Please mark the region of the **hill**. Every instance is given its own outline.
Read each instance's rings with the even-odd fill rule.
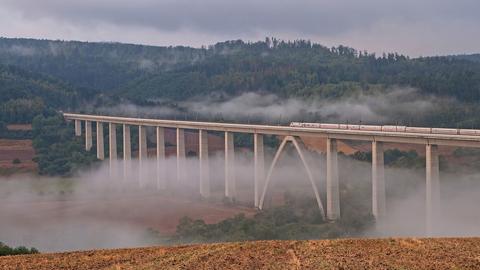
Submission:
[[[454,58],[468,60],[476,62],[480,62],[480,54],[466,54],[462,55],[457,55],[453,56]]]
[[[240,40],[221,42],[206,48],[178,47],[165,47],[112,43],[91,43],[87,42],[0,38],[0,63],[17,66],[25,70],[51,76],[77,87],[87,89],[98,94],[105,94],[119,98],[127,98],[142,104],[155,98],[176,100],[215,93],[234,95],[245,92],[270,92],[284,97],[289,96],[310,97],[315,96],[337,98],[351,92],[376,90],[395,85],[418,87],[423,93],[454,97],[460,100],[469,101],[480,99],[480,63],[447,56],[411,59],[407,56],[391,53],[380,56],[344,46],[330,48],[305,40],[285,41],[274,38],[256,42],[244,42]]]
[[[307,241],[269,241],[226,243],[170,247],[156,247],[132,249],[88,251],[53,254],[10,256],[0,258],[0,268],[5,269],[160,269],[480,269],[480,239],[474,238],[417,239],[411,238],[404,239],[350,239]]]
[[[97,43],[72,41],[0,38],[0,63],[17,66],[26,70],[49,75],[69,83],[77,87],[94,90],[97,92],[108,91],[115,89],[133,79],[146,73],[167,69],[178,64],[189,63],[201,58],[201,50],[187,47],[161,47],[114,43]]]
[[[48,76],[26,71],[20,68],[12,66],[4,66],[0,65],[0,120],[9,123],[31,123],[34,116],[44,113],[49,108],[69,108],[73,107],[77,104],[78,98],[76,90],[59,80]]]

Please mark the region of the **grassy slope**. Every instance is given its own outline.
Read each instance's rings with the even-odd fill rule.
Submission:
[[[406,238],[404,239],[350,239],[307,241],[267,241],[213,244],[209,245],[197,245],[173,247],[155,247],[134,249],[106,250],[4,257],[0,259],[0,269],[7,269],[480,269],[480,238],[462,238],[420,239]]]

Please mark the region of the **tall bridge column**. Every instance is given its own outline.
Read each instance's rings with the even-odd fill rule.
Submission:
[[[92,147],[92,123],[89,121],[85,121],[85,147],[86,151],[90,151]]]
[[[147,157],[147,140],[146,127],[144,126],[139,126],[139,160],[141,161],[146,159]]]
[[[234,162],[235,162],[234,144],[234,140],[233,133],[229,132],[225,132],[225,196],[229,198],[235,198],[236,196],[235,170]]]
[[[111,178],[113,176],[115,171],[116,171],[117,153],[116,124],[112,123],[109,123],[109,152],[110,170],[110,174]]]
[[[138,179],[140,188],[141,187],[143,187],[144,175],[144,164],[147,158],[147,140],[146,127],[144,126],[139,126],[139,157],[138,155],[139,161],[139,179]]]
[[[326,181],[327,201],[327,219],[331,220],[335,220],[340,218],[340,208],[339,187],[338,166],[337,147],[337,143],[336,139],[327,138],[327,177]]]
[[[157,189],[165,189],[166,187],[165,161],[165,137],[164,128],[162,127],[156,127],[156,140],[157,146],[156,144],[157,164]]]
[[[185,161],[186,157],[185,142],[185,138],[184,129],[177,128],[176,138],[177,158],[177,183],[179,183],[183,184],[186,179],[185,174]]]
[[[426,147],[426,231],[429,236],[432,232],[432,223],[433,219],[438,213],[438,208],[440,199],[439,188],[439,161],[438,146],[436,145],[427,144]]]
[[[75,126],[75,135],[77,136],[81,136],[81,130],[82,132],[81,124],[81,120],[74,120]]]
[[[131,139],[130,126],[129,126],[125,124],[123,126],[123,149],[124,177],[125,181],[128,177],[130,172],[131,166]]]
[[[259,208],[260,193],[260,189],[264,184],[265,173],[264,152],[264,143],[262,134],[255,133],[254,136],[254,193],[254,206]]]
[[[199,130],[199,146],[200,180],[200,195],[205,198],[208,198],[210,195],[210,186],[209,163],[208,140],[208,134],[206,130]]]
[[[96,125],[96,135],[97,143],[96,141],[97,147],[97,158],[100,160],[104,160],[105,155],[104,144],[104,143],[103,122],[97,122]]]
[[[372,144],[372,213],[375,218],[378,219],[385,216],[386,210],[385,180],[384,167],[384,151],[382,142],[373,141]]]

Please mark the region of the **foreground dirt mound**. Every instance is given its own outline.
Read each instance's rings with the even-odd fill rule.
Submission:
[[[88,251],[65,253],[0,257],[0,269],[480,269],[480,238],[411,239],[351,239],[308,241],[266,241],[183,246],[175,247],[158,247],[131,249]]]

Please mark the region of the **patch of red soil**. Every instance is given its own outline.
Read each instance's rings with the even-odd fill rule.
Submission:
[[[13,168],[18,169],[21,171],[29,170],[33,171],[37,168],[37,164],[31,160],[35,157],[35,152],[31,140],[20,140],[4,139],[0,139],[0,168],[7,169]],[[17,164],[13,164],[13,160],[19,159],[21,163]]]
[[[13,131],[27,131],[32,130],[32,125],[30,124],[9,124],[8,126],[7,124],[7,129]]]

